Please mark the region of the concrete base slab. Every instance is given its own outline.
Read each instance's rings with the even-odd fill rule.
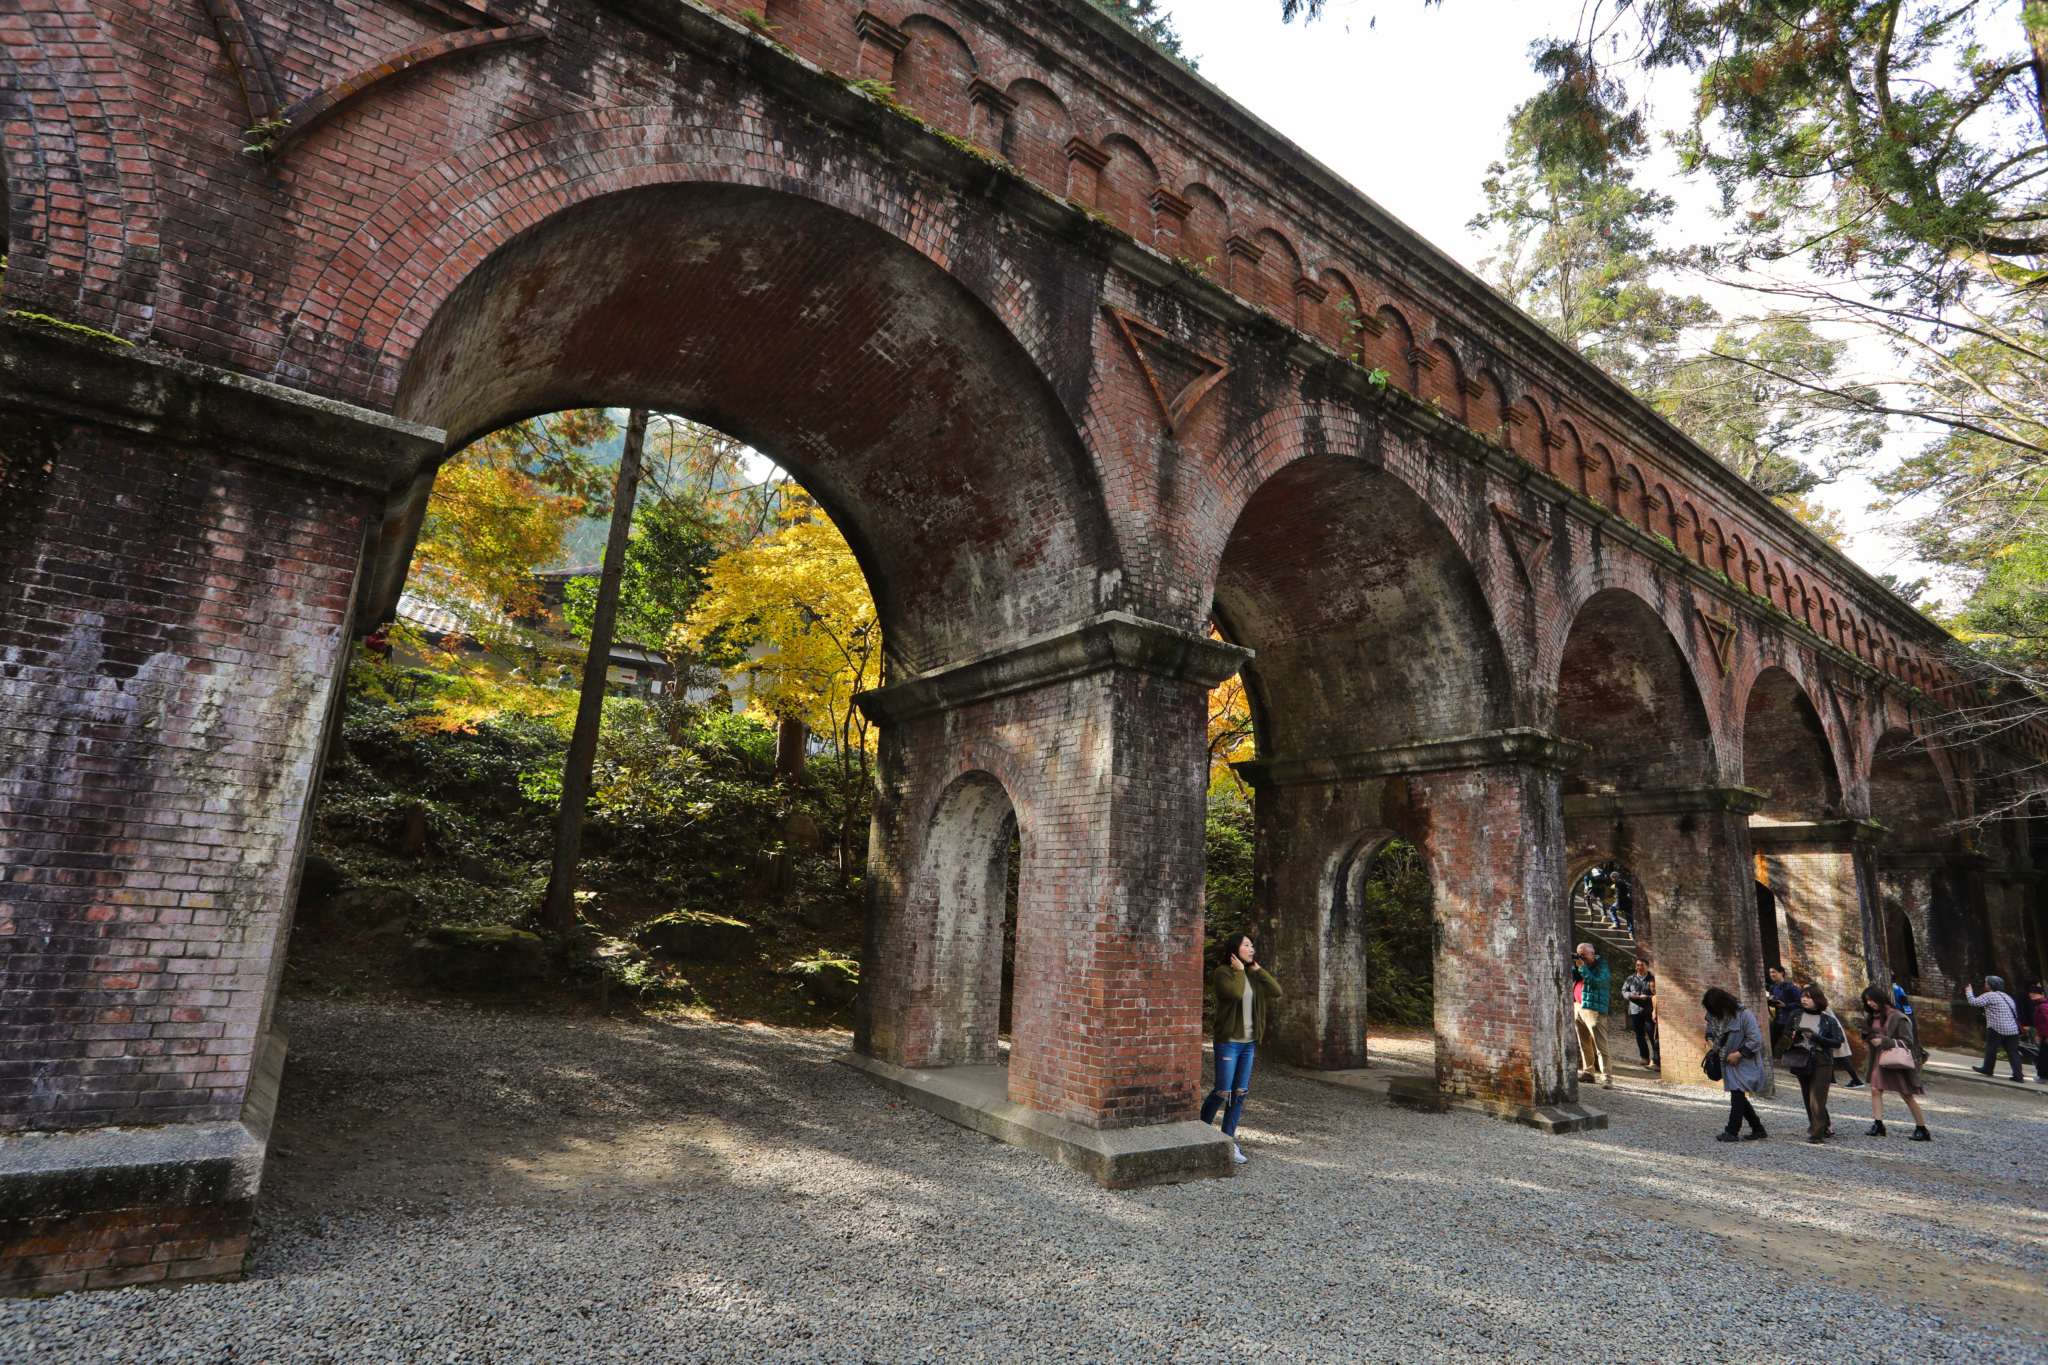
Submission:
[[[1008,1069],[1001,1066],[963,1066],[924,1070],[905,1068],[852,1052],[839,1059],[912,1103],[973,1130],[1044,1155],[1113,1189],[1233,1176],[1229,1140],[1212,1127],[1191,1121],[1108,1130],[1094,1129],[1014,1103],[1007,1098]]]
[[[1929,1049],[1927,1061],[1922,1066],[1922,1081],[1937,1079],[2025,1092],[2048,1098],[2048,1085],[2039,1084],[2030,1079],[2014,1082],[2008,1074],[2009,1060],[2001,1053],[1997,1074],[1988,1077],[1975,1069],[1981,1064],[1981,1056]]]
[[[1383,1097],[1396,1106],[1430,1112],[1472,1112],[1494,1120],[1519,1124],[1555,1135],[1608,1128],[1609,1114],[1581,1104],[1526,1106],[1440,1092],[1433,1077],[1424,1074],[1376,1068],[1322,1071],[1286,1066],[1288,1072],[1321,1083]]]

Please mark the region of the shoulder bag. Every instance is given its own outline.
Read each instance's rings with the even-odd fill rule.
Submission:
[[[1701,1059],[1701,1069],[1710,1080],[1719,1081],[1723,1078],[1725,1033],[1716,1039]]]
[[[1814,1064],[1813,1052],[1808,1042],[1802,1039],[1787,1048],[1783,1056],[1784,1065],[1795,1075],[1806,1076],[1812,1072]]]
[[[1914,1048],[1904,1036],[1885,1036],[1877,1051],[1876,1066],[1887,1071],[1914,1071],[1918,1064]]]

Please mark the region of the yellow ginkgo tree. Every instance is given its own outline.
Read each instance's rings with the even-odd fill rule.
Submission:
[[[687,648],[746,677],[750,709],[767,719],[795,718],[833,742],[849,814],[858,805],[869,779],[873,738],[868,722],[853,701],[855,694],[880,684],[882,635],[874,601],[858,562],[838,529],[808,497],[791,487],[781,501],[775,529],[763,538],[719,556],[708,568],[706,587],[685,621],[670,634],[670,649]]]

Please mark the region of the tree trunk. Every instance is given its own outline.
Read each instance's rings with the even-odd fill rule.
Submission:
[[[614,495],[614,505],[582,678],[578,711],[564,771],[551,878],[542,908],[541,925],[547,932],[563,932],[574,926],[574,903],[581,829],[600,726],[623,562],[629,538],[648,416],[644,409],[632,409],[629,416]]]
[[[800,784],[804,771],[806,750],[807,728],[803,720],[785,715],[780,720],[778,731],[775,764],[777,776],[782,782],[794,786]]]

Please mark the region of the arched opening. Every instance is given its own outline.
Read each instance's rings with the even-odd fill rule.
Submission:
[[[734,436],[791,471],[840,527],[866,570],[886,631],[892,666],[914,674],[982,651],[990,637],[1018,639],[1095,613],[1097,549],[1110,544],[1081,442],[1041,371],[989,308],[949,273],[891,235],[840,210],[788,194],[731,185],[665,185],[606,195],[561,211],[491,253],[444,301],[409,359],[397,404],[399,415],[445,428],[457,445],[524,415],[582,406],[641,407],[679,414]],[[985,590],[992,564],[1004,565],[1005,593]]]
[[[1434,936],[1433,893],[1426,862],[1418,846],[1383,828],[1360,831],[1333,860],[1328,888],[1330,952],[1326,986],[1345,1003],[1356,1006],[1337,1012],[1360,1031],[1341,1044],[1361,1055],[1367,1048],[1366,1023],[1424,1032],[1432,1025],[1434,1010]]]
[[[1568,897],[1574,957],[1579,944],[1590,945],[1609,973],[1606,1014],[1591,1024],[1578,1012],[1585,1004],[1582,983],[1575,981],[1572,993],[1575,1023],[1600,1030],[1593,1046],[1604,1044],[1608,1057],[1619,1064],[1637,1050],[1646,1066],[1657,1055],[1653,1005],[1641,1005],[1641,1032],[1632,1036],[1638,1017],[1624,991],[1645,951],[1635,934],[1643,903],[1640,880],[1629,866],[1609,856],[1585,864],[1583,856],[1571,865],[1584,868],[1572,878]],[[1584,1027],[1575,1029],[1581,1074],[1593,1068],[1595,1058],[1587,1057],[1588,1039]],[[1646,1001],[1656,986],[1653,973],[1637,983]]]
[[[1912,994],[1923,993],[1914,929],[1910,919],[1903,913],[1895,912],[1888,917],[1888,951],[1893,980]]]
[[[1906,730],[1891,730],[1882,735],[1873,748],[1868,783],[1871,817],[1889,833],[1876,858],[1880,904],[1885,924],[1904,926],[1905,933],[1887,936],[1913,950],[1913,974],[1921,994],[1943,999],[1960,995],[1963,985],[1984,970],[1978,960],[1981,892],[1970,856],[1960,851],[1950,790],[1925,743]],[[1897,978],[1901,963],[1887,964]]]
[[[1375,936],[1366,907],[1389,904],[1386,877],[1411,887],[1404,923],[1416,923],[1413,888],[1434,907],[1429,941],[1435,1010],[1455,1009],[1470,988],[1462,884],[1484,876],[1459,854],[1449,812],[1434,817],[1426,778],[1388,769],[1380,755],[1403,746],[1496,731],[1512,686],[1476,577],[1456,542],[1431,510],[1402,481],[1357,459],[1316,455],[1297,460],[1267,480],[1248,501],[1225,548],[1216,581],[1214,616],[1225,637],[1258,651],[1245,676],[1259,758],[1247,767],[1254,795],[1253,930],[1289,992],[1273,1039],[1280,1053],[1304,1065],[1339,1069],[1363,1064],[1373,997],[1366,989]],[[1411,1005],[1420,999],[1423,971],[1411,961]],[[1405,873],[1383,866],[1389,849],[1402,850]],[[1447,978],[1445,961],[1462,964]]]
[[[1087,455],[1046,375],[984,297],[1001,293],[1003,274],[962,267],[972,285],[867,220],[804,197],[740,186],[677,184],[615,192],[559,211],[494,250],[442,302],[407,362],[396,405],[401,415],[446,429],[458,444],[524,416],[576,406],[639,407],[677,414],[738,439],[790,472],[842,534],[875,601],[890,676],[908,678],[985,654],[992,645],[1061,630],[1104,609],[1099,587],[1116,560]],[[992,1060],[999,1028],[1011,806],[999,788],[970,783],[939,799],[931,760],[884,723],[879,764],[909,780],[882,785],[870,845],[884,852],[868,882],[855,1046],[882,1060],[920,1065]],[[1043,942],[1032,917],[1066,912],[1033,889],[1028,829],[1022,852],[1020,943]],[[1093,321],[1086,304],[1039,303],[1031,335],[1060,336]],[[1047,1053],[1037,1097],[1059,1099],[1070,1066]],[[1047,1007],[1023,1003],[1020,1032],[1053,1043]]]
[[[1844,821],[1843,789],[1831,739],[1805,688],[1785,669],[1772,666],[1755,678],[1744,708],[1743,784],[1764,794],[1762,807],[1750,817],[1758,918],[1765,965],[1783,967],[1795,980],[1819,982],[1831,995],[1851,997],[1863,986],[1876,945],[1867,943],[1865,904],[1868,894],[1867,828]]]
[[[936,941],[930,958],[935,976],[929,995],[934,1020],[927,1066],[992,1065],[998,1061],[998,1038],[1003,1011],[1006,955],[1014,962],[1014,930],[1009,925],[1011,848],[1019,841],[1018,821],[1008,794],[994,776],[978,772],[961,777],[943,793],[932,815],[922,867],[913,895],[934,904]]]
[[[1570,901],[1575,927],[1581,931],[1593,931],[1633,951],[1636,917],[1639,900],[1634,873],[1618,862],[1607,861],[1594,864],[1573,882]]]
[[[1562,802],[1570,867],[1626,867],[1632,903],[1634,952],[1649,961],[1673,1010],[1688,1010],[1710,986],[1721,986],[1750,1001],[1761,997],[1763,972],[1739,796],[1720,787],[1709,718],[1691,665],[1659,614],[1634,593],[1610,588],[1589,598],[1573,621],[1560,660],[1555,727],[1559,734],[1589,746],[1586,756],[1562,777]],[[1691,1081],[1700,1045],[1687,1027],[1667,1033],[1676,1075]]]
[[[1772,967],[1786,968],[1779,926],[1779,910],[1776,896],[1767,882],[1757,881],[1754,885],[1759,931],[1763,960],[1767,970]],[[1794,973],[1803,980],[1808,978],[1806,973]]]
[[[1562,655],[1556,703],[1557,732],[1592,747],[1588,755],[1564,776],[1563,792],[1570,795],[1624,793],[1699,786],[1711,781],[1714,769],[1707,714],[1691,668],[1662,619],[1635,594],[1610,588],[1589,599],[1575,618]]]
[[[861,570],[831,521],[777,468],[729,437],[659,413],[647,419],[609,652],[591,652],[591,621],[624,447],[636,422],[596,408],[526,420],[474,442],[440,471],[395,620],[374,634],[350,671],[311,825],[308,867],[291,941],[294,992],[343,988],[511,993],[549,1009],[694,1009],[785,1024],[846,1027],[857,979],[875,733],[851,698],[879,682],[880,634]],[[594,672],[606,685],[576,868],[576,913],[544,961],[489,964],[488,935],[558,928],[535,915],[553,856],[561,783],[582,680]]]

